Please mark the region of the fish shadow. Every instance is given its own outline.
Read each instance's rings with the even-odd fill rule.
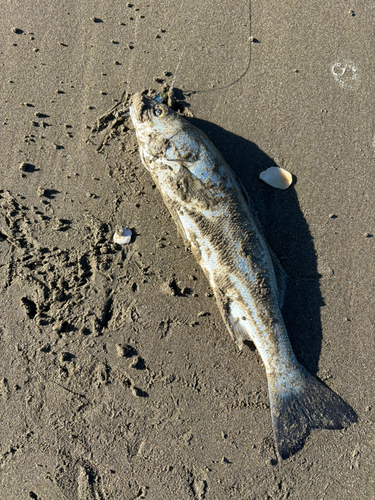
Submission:
[[[294,186],[296,182],[295,177],[291,187],[285,191],[272,188],[259,180],[259,172],[276,165],[272,159],[253,143],[214,124],[200,119],[191,119],[191,123],[201,129],[218,148],[241,182],[256,211],[268,243],[279,259],[289,278],[289,282],[284,306],[282,311],[290,340],[297,358],[311,373],[317,374],[322,341],[322,330],[320,310],[324,303],[320,290],[319,280],[320,276],[317,269],[317,258],[311,233],[301,210]]]

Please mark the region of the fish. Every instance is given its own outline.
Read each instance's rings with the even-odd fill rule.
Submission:
[[[301,450],[311,429],[343,429],[357,420],[357,415],[345,401],[311,374],[298,362],[291,345],[281,311],[284,302],[288,278],[279,261],[267,243],[256,214],[239,181],[219,151],[203,132],[178,113],[169,108],[161,99],[137,93],[131,97],[130,114],[136,135],[141,161],[150,174],[177,226],[178,231],[200,265],[212,289],[225,324],[231,335],[241,350],[245,339],[254,343],[262,359],[266,370],[275,447],[282,461]]]

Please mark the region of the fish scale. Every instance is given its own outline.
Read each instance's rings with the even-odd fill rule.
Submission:
[[[278,260],[268,246],[256,216],[244,196],[243,191],[234,174],[220,153],[204,133],[160,101],[136,93],[131,100],[130,113],[136,132],[141,159],[161,193],[164,201],[175,221],[180,234],[191,248],[194,255],[201,266],[212,288],[225,324],[238,346],[242,348],[243,340],[248,339],[254,343],[260,354],[266,369],[273,427],[276,448],[281,459],[286,459],[301,449],[312,428],[343,429],[358,418],[352,408],[326,386],[311,375],[297,360],[293,352],[281,312],[285,291],[286,275]]]

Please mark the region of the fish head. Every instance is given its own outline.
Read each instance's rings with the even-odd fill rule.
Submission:
[[[174,111],[165,104],[157,100],[139,93],[137,93],[132,96],[130,107],[130,114],[135,130],[142,160],[147,169],[150,171],[157,162],[165,164],[171,162],[189,162],[196,160],[199,150],[199,142],[191,130],[195,128],[180,115]]]
[[[130,114],[137,133],[139,129],[147,127],[154,127],[165,133],[167,128],[174,132],[177,126],[177,130],[179,125],[175,123],[175,113],[165,104],[156,99],[152,98],[140,93],[137,93],[132,96],[130,106]]]

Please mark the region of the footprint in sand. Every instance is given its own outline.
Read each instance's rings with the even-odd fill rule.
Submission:
[[[353,89],[358,86],[359,80],[359,76],[358,71],[356,67],[353,62],[349,61],[350,62],[336,62],[332,67],[332,73],[337,82],[345,89]]]

